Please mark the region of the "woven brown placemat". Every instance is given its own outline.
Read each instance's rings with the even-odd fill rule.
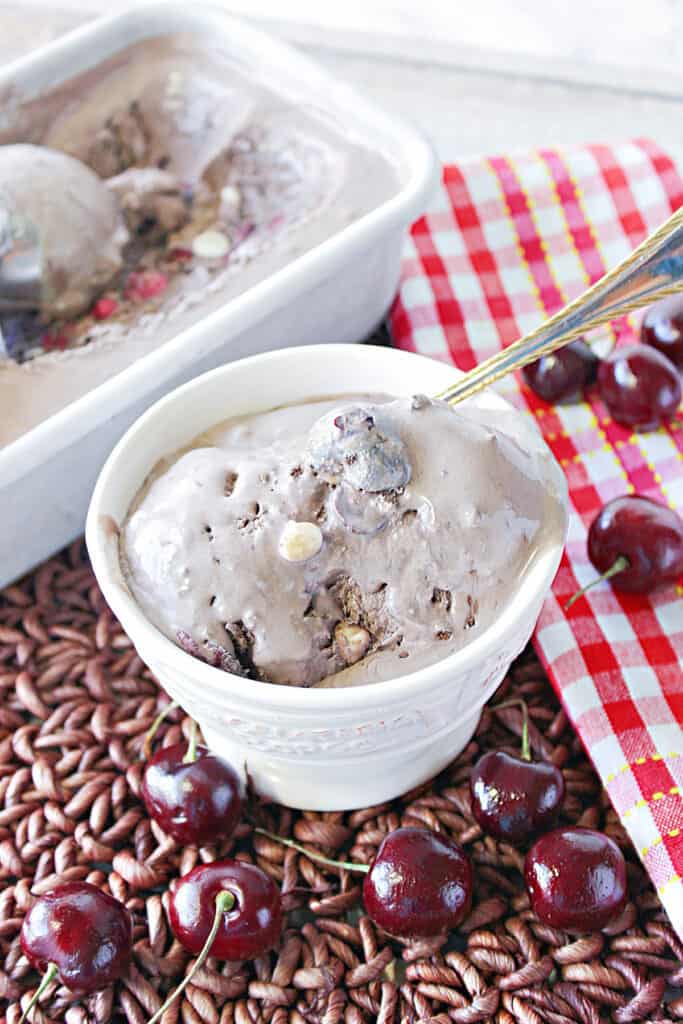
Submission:
[[[61,881],[86,879],[107,889],[129,907],[134,919],[134,955],[128,974],[117,986],[80,1000],[54,982],[33,1014],[33,1021],[144,1023],[161,1004],[161,996],[178,983],[191,959],[173,939],[166,915],[166,893],[172,880],[198,863],[228,854],[257,863],[282,885],[288,922],[278,952],[241,965],[208,961],[179,1002],[165,1014],[163,1024],[320,1024],[393,1022],[561,1024],[683,1019],[683,951],[534,654],[529,650],[513,666],[497,698],[512,691],[529,701],[533,751],[563,767],[567,786],[565,820],[606,830],[621,845],[628,859],[632,900],[616,934],[575,938],[540,924],[530,912],[520,873],[524,852],[482,837],[469,812],[467,781],[471,764],[485,748],[519,749],[520,713],[514,709],[485,714],[474,740],[442,776],[393,803],[350,813],[300,813],[273,806],[252,806],[249,812],[270,829],[330,853],[368,862],[386,832],[404,823],[450,833],[467,847],[475,863],[477,885],[473,912],[446,947],[400,945],[379,932],[363,914],[356,876],[320,868],[304,857],[253,834],[247,822],[222,847],[180,848],[149,820],[138,797],[143,764],[140,758],[144,734],[168,699],[141,662],[99,592],[80,542],[0,595],[0,1006],[8,1024],[16,1024],[39,979],[21,954],[17,934],[31,899]],[[189,721],[176,711],[159,732],[156,743],[172,743],[188,733]]]

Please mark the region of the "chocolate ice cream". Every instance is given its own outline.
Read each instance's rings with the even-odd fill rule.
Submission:
[[[488,628],[511,599],[524,568],[543,546],[556,541],[561,515],[559,499],[545,486],[544,455],[527,452],[472,405],[455,409],[424,397],[355,396],[307,403],[222,423],[159,466],[137,499],[121,533],[121,561],[131,592],[152,623],[184,649],[220,668],[253,679],[296,686],[336,686],[381,681],[428,665],[459,649]]]

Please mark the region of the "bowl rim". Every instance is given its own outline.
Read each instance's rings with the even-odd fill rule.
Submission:
[[[442,686],[445,677],[470,671],[479,663],[484,663],[498,649],[503,649],[505,638],[523,630],[527,607],[541,594],[544,598],[559,567],[568,530],[568,493],[565,475],[539,433],[540,442],[551,456],[548,467],[563,511],[563,528],[557,541],[529,561],[521,573],[521,589],[527,596],[527,600],[509,600],[494,623],[464,647],[434,663],[401,676],[382,681],[337,688],[285,686],[241,677],[210,666],[181,649],[147,618],[128,589],[113,574],[101,524],[104,517],[113,518],[108,507],[110,494],[115,494],[118,467],[141,436],[179,404],[198,400],[203,389],[240,368],[282,371],[280,364],[299,357],[334,359],[368,352],[368,358],[435,364],[429,357],[401,350],[353,344],[324,344],[311,346],[299,346],[262,353],[222,365],[199,376],[162,397],[131,425],[112,451],[98,477],[88,511],[85,535],[93,570],[106,601],[136,646],[139,641],[145,652],[152,651],[154,663],[169,663],[193,685],[200,685],[216,697],[256,705],[284,713],[315,713],[376,707],[388,708],[420,692],[426,693]],[[524,414],[496,392],[487,392],[487,397],[504,409]],[[444,375],[456,379],[462,372],[449,365],[443,365]],[[159,450],[158,459],[168,453]]]

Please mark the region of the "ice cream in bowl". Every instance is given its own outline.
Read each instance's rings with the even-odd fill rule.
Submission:
[[[258,792],[291,806],[326,810],[358,808],[394,797],[440,771],[468,743],[484,704],[530,636],[561,557],[567,527],[565,478],[530,418],[490,391],[453,407],[430,397],[457,379],[459,371],[409,353],[377,347],[325,345],[277,351],[222,366],[166,396],[137,421],[113,451],[96,484],[87,523],[87,544],[103,595],[164,689],[197,720],[210,747],[250,775]]]

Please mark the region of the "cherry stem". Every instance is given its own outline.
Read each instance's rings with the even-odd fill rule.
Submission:
[[[227,890],[222,890],[217,893],[215,903],[215,914],[212,926],[203,947],[191,969],[186,975],[183,980],[151,1018],[147,1024],[155,1024],[190,983],[197,972],[201,968],[208,957],[212,946],[222,923],[223,914],[231,910],[234,906],[236,901],[233,893]]]
[[[630,562],[625,556],[620,555],[609,569],[574,594],[564,606],[565,612],[581,597],[588,591],[601,582],[607,581],[630,567]]]
[[[143,744],[142,755],[144,759],[149,759],[151,755],[151,744],[154,737],[159,728],[167,716],[174,710],[180,706],[176,701],[172,701],[158,714],[147,733]]]
[[[191,726],[191,733],[187,751],[183,759],[183,764],[190,764],[197,760],[197,751],[198,729],[196,721],[193,720]]]
[[[255,827],[254,831],[282,845],[293,849],[315,861],[327,866],[365,874],[369,872],[370,866],[368,865],[334,860],[316,852],[308,849],[295,841],[281,837],[264,829],[259,827]]]
[[[38,987],[20,1018],[19,1024],[22,1024],[48,987],[53,981],[57,975],[58,969],[57,965],[53,963],[49,963],[46,971]]]
[[[527,702],[520,698],[514,698],[499,704],[491,706],[490,710],[495,711],[504,710],[513,707],[521,707],[522,714],[521,753],[522,760],[528,761],[532,761],[529,737],[529,716]]]

